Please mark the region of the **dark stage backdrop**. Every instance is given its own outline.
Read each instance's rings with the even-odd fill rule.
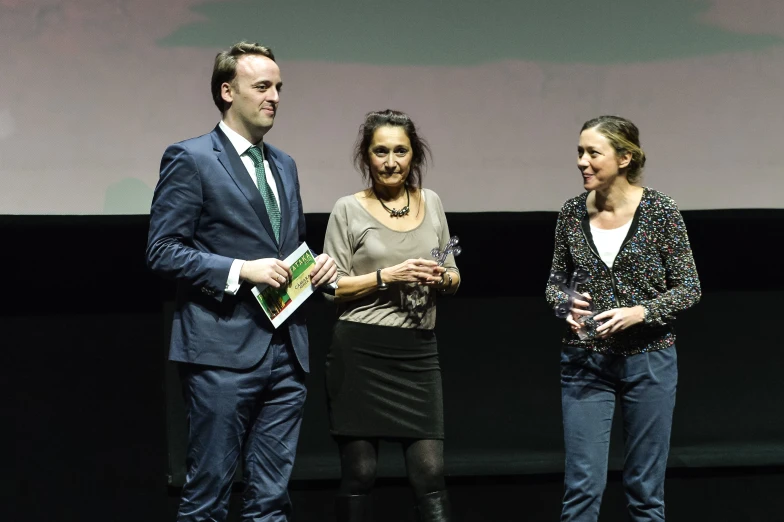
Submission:
[[[177,486],[183,481],[185,421],[173,366],[165,362],[165,346],[174,285],[149,274],[144,265],[147,216],[1,216],[5,297],[0,303],[0,328],[5,356],[0,387],[12,401],[3,401],[4,418],[12,418],[17,476],[1,478],[19,498],[33,498],[40,489],[70,480],[88,494],[90,476],[131,485],[157,480]],[[549,269],[556,212],[535,213],[448,213],[451,232],[460,236],[465,252],[457,260],[465,280],[457,296],[439,301],[437,332],[444,378],[447,474],[454,476],[548,473],[562,470],[559,376],[560,323],[545,304],[543,293]],[[784,297],[784,286],[774,254],[784,223],[783,210],[684,211],[703,287],[703,300],[679,319],[678,341],[680,376],[670,467],[766,466],[784,464],[784,393],[778,377],[784,362],[777,310]],[[320,296],[308,304],[313,369],[295,473],[297,479],[335,478],[339,472],[335,449],[327,431],[323,366],[334,320],[333,307]],[[393,446],[382,447],[381,475],[398,477],[403,471],[399,450]],[[328,215],[309,214],[308,243],[320,251]],[[620,429],[614,430],[612,468],[620,467]]]

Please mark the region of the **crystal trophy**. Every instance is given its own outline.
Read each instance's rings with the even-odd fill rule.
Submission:
[[[458,246],[459,240],[457,236],[452,236],[442,250],[438,247],[432,249],[431,254],[437,261],[439,266],[443,266],[444,263],[449,254],[451,254],[456,257],[460,254],[462,250],[460,246]]]
[[[575,299],[586,300],[588,303],[587,311],[592,312],[591,315],[582,315],[575,321],[583,326],[577,330],[578,337],[582,340],[595,337],[596,333],[596,329],[599,324],[591,318],[596,315],[592,301],[587,299],[581,294],[577,290],[578,285],[587,282],[591,279],[590,273],[586,269],[578,267],[572,274],[571,279],[568,278],[568,273],[561,271],[557,271],[550,274],[549,282],[559,287],[558,288],[569,296],[568,300],[564,303],[559,304],[554,307],[556,317],[563,319],[567,318],[571,312]]]

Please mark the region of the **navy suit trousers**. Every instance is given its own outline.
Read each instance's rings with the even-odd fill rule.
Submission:
[[[188,420],[187,474],[177,520],[181,522],[226,521],[233,478],[242,457],[245,488],[243,496],[241,521],[246,522],[284,522],[290,518],[291,508],[287,488],[294,462],[306,393],[305,376],[289,343],[278,333],[273,338],[272,343],[263,359],[249,370],[236,370],[184,363],[179,363]]]

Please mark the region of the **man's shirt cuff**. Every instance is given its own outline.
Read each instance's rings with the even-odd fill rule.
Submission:
[[[236,295],[240,288],[241,283],[240,279],[240,275],[241,269],[245,261],[243,260],[235,259],[232,263],[227,280],[225,288],[225,293],[232,295]]]

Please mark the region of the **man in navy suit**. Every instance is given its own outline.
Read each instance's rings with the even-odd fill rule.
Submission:
[[[305,240],[305,226],[296,165],[291,157],[262,140],[274,123],[282,82],[272,51],[265,47],[242,41],[216,56],[211,84],[214,101],[222,113],[222,120],[211,133],[169,146],[163,156],[159,180],[152,203],[146,262],[154,272],[176,280],[177,290],[169,359],[178,362],[188,418],[187,474],[178,515],[178,522],[226,521],[233,476],[242,457],[244,475],[242,521],[280,522],[288,520],[291,510],[287,488],[293,464],[306,392],[304,377],[309,370],[307,329],[301,309],[294,313],[276,330],[250,292],[250,286],[262,283],[276,287],[289,283],[292,274],[283,260]],[[318,257],[311,277],[313,286],[334,282],[336,275],[335,261],[323,254]]]

